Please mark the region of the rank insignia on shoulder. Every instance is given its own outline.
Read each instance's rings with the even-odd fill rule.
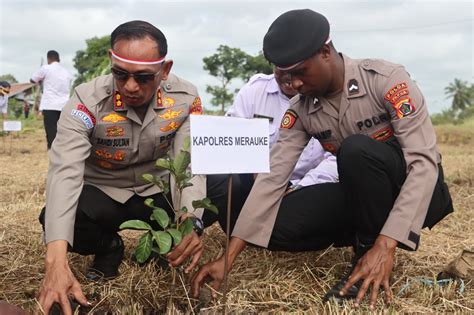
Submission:
[[[106,127],[106,136],[109,137],[119,137],[124,135],[124,128],[122,127],[116,126]]]
[[[189,114],[200,115],[201,115],[203,110],[202,109],[202,105],[201,100],[199,96],[197,96],[194,100],[191,106]]]
[[[160,88],[157,92],[156,99],[156,106],[157,108],[161,108],[163,107],[162,94]]]
[[[122,98],[119,92],[120,91],[116,91],[114,95],[114,110],[117,111],[121,111],[125,109],[124,102],[123,104]]]
[[[298,118],[298,115],[294,110],[288,109],[285,114],[282,120],[280,128],[289,129],[291,129],[295,123]]]
[[[156,115],[159,117],[165,120],[168,120],[173,119],[178,117],[182,115],[183,110],[175,111],[168,109],[165,113],[161,115]]]
[[[76,108],[71,111],[71,115],[75,117],[77,117],[82,120],[85,125],[87,129],[93,129],[96,123],[96,120],[93,114],[88,110],[86,106],[82,104],[78,104]]]
[[[128,120],[126,117],[119,115],[115,113],[110,113],[102,118],[101,121],[106,122],[116,123],[119,122]]]
[[[410,98],[406,98],[401,100],[396,104],[394,106],[395,111],[396,109],[396,114],[399,119],[403,118],[415,112],[415,106],[411,103],[411,99]]]

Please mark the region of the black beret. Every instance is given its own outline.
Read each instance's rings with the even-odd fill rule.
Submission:
[[[309,9],[303,9],[299,10],[294,10],[286,12],[279,16],[271,25],[264,38],[263,47],[264,54],[267,60],[278,67],[284,68],[289,67],[307,59],[316,53],[325,43],[328,39],[330,29],[328,20],[322,15]]]

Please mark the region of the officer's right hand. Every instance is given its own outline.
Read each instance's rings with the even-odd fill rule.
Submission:
[[[49,244],[45,262],[45,275],[38,294],[38,300],[44,314],[48,314],[54,302],[57,302],[65,315],[71,315],[72,312],[69,301],[69,297],[73,298],[82,305],[87,306],[91,305],[87,300],[82,291],[79,283],[74,276],[68,265],[66,254],[67,248],[67,242],[63,241],[56,241]],[[65,245],[66,251],[62,251]]]
[[[211,286],[215,291],[212,292],[213,299],[217,297],[216,292],[219,289],[224,278],[224,267],[225,263],[224,259],[225,259],[223,254],[221,257],[216,260],[203,265],[193,277],[191,281],[191,293],[196,299],[199,295],[199,291],[202,286],[207,282],[212,281]]]

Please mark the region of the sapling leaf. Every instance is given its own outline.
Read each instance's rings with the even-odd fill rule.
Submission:
[[[119,229],[124,229],[143,230],[152,230],[151,226],[147,223],[143,221],[139,220],[130,220],[123,222],[119,227]]]
[[[153,219],[156,220],[159,225],[164,229],[165,229],[168,227],[170,219],[167,213],[164,209],[158,207],[154,209],[152,215]]]
[[[180,224],[179,229],[179,230],[182,234],[184,236],[192,232],[193,230],[193,224],[190,218],[187,218]]]
[[[207,198],[205,198],[201,200],[196,200],[192,201],[192,205],[194,208],[195,209],[202,208],[207,209],[216,214],[218,214],[218,210],[216,206],[212,204],[210,199],[206,197]]]
[[[165,195],[169,193],[169,183],[158,177],[156,177],[155,182],[155,183],[162,191]]]
[[[148,233],[143,234],[140,239],[137,247],[135,250],[134,254],[136,258],[139,263],[143,263],[148,259],[151,254],[152,248],[152,236],[150,232],[146,232]]]
[[[190,136],[186,136],[188,137],[185,137],[183,142],[183,146],[182,150],[188,152],[190,151]]]
[[[169,252],[171,248],[172,244],[172,239],[171,235],[166,232],[162,231],[153,231],[153,238],[157,244],[159,248],[159,253],[161,254],[165,254]]]
[[[186,170],[191,160],[190,153],[185,151],[181,151],[181,152],[177,154],[173,162],[173,166],[177,176],[181,176],[184,173],[185,176]]]
[[[181,189],[182,189],[193,186],[193,184],[189,182],[185,181],[183,181],[181,185]]]
[[[172,236],[173,240],[175,246],[179,244],[182,240],[182,233],[176,229],[170,228],[172,229],[167,229],[166,232],[167,232]]]
[[[151,198],[147,198],[144,202],[145,205],[151,208],[155,208],[154,204],[154,200]]]
[[[167,158],[161,158],[156,161],[155,165],[157,168],[166,169],[171,171],[172,167],[170,160]]]
[[[150,183],[154,183],[154,176],[151,174],[143,174],[142,177],[145,181]]]

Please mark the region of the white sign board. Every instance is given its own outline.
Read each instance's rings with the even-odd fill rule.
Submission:
[[[21,121],[4,121],[3,124],[3,131],[21,131],[22,127],[22,125]]]
[[[191,133],[191,166],[193,174],[219,174],[242,173],[267,173],[270,171],[269,160],[269,121],[266,119],[250,119],[231,117],[196,115],[190,115]]]

